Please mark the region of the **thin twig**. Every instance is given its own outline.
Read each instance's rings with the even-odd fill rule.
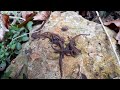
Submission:
[[[116,51],[114,47],[111,39],[103,23],[98,11],[96,11],[96,13],[99,18],[99,20],[107,36],[111,44],[113,50],[115,54],[119,64],[120,66],[120,61]]]
[[[11,40],[13,41],[17,39],[26,35],[30,34],[31,33],[26,33],[24,34],[19,36]]]

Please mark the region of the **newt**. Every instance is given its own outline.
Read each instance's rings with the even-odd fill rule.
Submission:
[[[64,57],[64,52],[63,54],[64,48],[64,39],[56,34],[48,32],[44,32],[46,33],[41,34],[41,38],[43,36],[45,38],[49,38],[49,39],[52,43],[51,47],[55,50],[56,53],[59,53],[58,52],[57,49],[53,47],[53,44],[57,45],[60,49],[61,50],[63,51],[61,52],[59,52],[60,55],[59,60],[59,65],[60,69],[61,77],[63,76],[62,67],[62,60]]]
[[[64,47],[64,39],[58,35],[50,32],[44,32],[46,33],[42,33],[40,36],[40,37],[49,38],[50,42],[52,42],[51,48],[52,47],[55,51],[55,53],[59,53],[59,65],[60,69],[61,79],[63,77],[63,73],[62,69],[63,65],[62,61],[64,57],[64,55],[69,56],[76,57],[74,56],[78,55],[81,51],[75,47],[76,45],[75,40],[78,36],[83,35],[87,35],[85,34],[80,34],[76,36],[69,40],[71,41],[65,46],[67,47]],[[53,44],[54,44],[60,48],[58,49],[54,47],[53,48]]]

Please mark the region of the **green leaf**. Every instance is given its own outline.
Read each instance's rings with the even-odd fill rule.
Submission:
[[[20,50],[22,47],[21,43],[18,42],[16,45],[17,50]]]
[[[16,25],[12,25],[10,28],[11,31],[12,29],[15,30],[19,30],[19,29]]]
[[[3,58],[4,57],[4,53],[3,52],[0,56],[0,58]]]
[[[27,27],[29,30],[30,32],[33,28],[33,25],[32,27],[33,23],[34,22],[30,21],[27,23]]]
[[[4,54],[7,56],[10,54],[7,52]]]
[[[22,41],[28,41],[29,39],[29,38],[26,34],[23,38],[22,36]]]
[[[11,36],[7,39],[12,39],[12,36]]]
[[[0,50],[0,54],[2,54],[4,51],[2,47]]]
[[[15,43],[11,45],[11,49],[14,50],[16,46],[16,43]]]
[[[19,30],[20,32],[26,29],[24,28],[26,27],[21,27]]]
[[[3,49],[5,49],[4,44],[0,47]]]
[[[9,32],[12,33],[13,33],[13,34],[17,32],[17,31],[13,29]]]
[[[20,33],[21,32],[18,32],[14,34],[13,37],[13,38],[17,37]]]
[[[28,28],[27,30],[26,28],[24,32],[27,33],[28,32]]]
[[[17,11],[12,11],[15,16],[17,16],[18,12],[17,14]]]
[[[0,43],[0,47],[2,47],[2,45],[4,44]]]

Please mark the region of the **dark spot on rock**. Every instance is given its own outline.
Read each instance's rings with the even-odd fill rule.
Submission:
[[[100,71],[104,70],[104,68],[103,67],[99,67]]]
[[[83,79],[87,79],[86,75],[82,73],[81,74],[81,78]]]
[[[23,73],[23,79],[28,79],[28,76],[27,75]]]
[[[101,45],[101,43],[97,43],[100,45]]]
[[[50,23],[50,21],[47,22]]]
[[[108,40],[108,37],[106,35],[105,40]]]
[[[64,26],[60,29],[63,31],[67,31],[68,30],[68,26]]]
[[[89,54],[88,52],[88,56],[91,56]]]
[[[34,39],[40,38],[40,35],[36,33],[34,33],[30,36]]]
[[[27,55],[32,53],[32,49],[30,48],[27,50],[25,50],[25,54],[27,54]]]
[[[96,71],[95,76],[99,76],[99,73],[97,72]]]

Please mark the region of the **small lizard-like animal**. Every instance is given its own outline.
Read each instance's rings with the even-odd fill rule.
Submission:
[[[87,35],[85,34],[80,34],[72,38],[68,44],[67,44],[65,48],[64,46],[64,39],[56,34],[48,32],[44,32],[46,33],[42,33],[40,36],[45,38],[49,38],[49,39],[52,43],[51,47],[55,50],[56,53],[59,53],[60,57],[59,58],[59,64],[61,76],[61,79],[63,77],[63,73],[62,68],[63,65],[62,60],[64,57],[64,55],[70,56],[70,54],[73,58],[74,57],[80,53],[80,50],[75,47],[76,45],[75,40],[78,36],[83,35]],[[59,48],[59,49],[54,48],[53,45],[53,44],[57,45]]]
[[[62,60],[64,58],[64,54],[65,55],[69,56],[67,55],[71,56],[70,55],[74,57],[80,53],[80,50],[75,47],[76,43],[75,45],[75,39],[79,36],[81,35],[76,35],[78,36],[73,37],[70,41],[66,46],[67,47],[64,47],[64,43],[60,42],[59,41],[59,45],[60,49],[57,49],[52,46],[52,47],[56,52],[60,54],[59,63],[61,75],[61,79],[63,75],[62,66],[63,66],[62,63],[63,65]]]
[[[63,54],[64,48],[64,39],[59,36],[56,34],[48,32],[46,32],[40,35],[46,38],[50,38],[49,39],[52,43],[51,47],[57,52],[58,52],[57,49],[52,46],[54,44],[58,46],[59,46],[60,50],[62,50],[62,52],[59,52],[60,56],[59,61],[59,65],[60,69],[61,77],[63,76],[62,67],[62,60],[64,57],[64,52]]]

